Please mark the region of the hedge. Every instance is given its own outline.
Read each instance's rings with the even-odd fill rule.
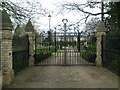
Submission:
[[[81,57],[88,61],[89,62],[90,62],[94,63],[96,58],[96,45],[94,44],[89,44],[87,48],[87,50],[85,50],[85,48],[80,51],[80,53]]]
[[[52,52],[50,51],[42,51],[38,53],[35,53],[35,63],[39,63],[45,59],[51,56]]]

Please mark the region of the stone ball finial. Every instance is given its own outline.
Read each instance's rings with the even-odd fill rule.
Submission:
[[[8,14],[5,10],[0,11],[2,12],[2,22],[0,22],[1,24],[0,28],[3,30],[4,29],[9,30],[7,29],[12,30],[13,26],[10,18]]]
[[[31,21],[29,20],[25,28],[25,31],[28,32],[34,32],[34,28]]]
[[[104,22],[103,21],[99,21],[96,28],[97,32],[105,32],[106,31]]]

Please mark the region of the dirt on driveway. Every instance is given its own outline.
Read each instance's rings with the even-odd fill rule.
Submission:
[[[35,67],[30,67],[23,70],[18,73],[15,77],[14,83],[7,88],[118,88],[118,76],[114,74],[106,69],[102,67],[88,66],[33,66]]]

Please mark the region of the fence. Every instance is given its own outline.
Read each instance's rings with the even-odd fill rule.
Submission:
[[[119,75],[120,75],[120,70],[119,72],[120,66],[119,67],[120,64],[120,47],[119,49],[120,43],[120,37],[118,36],[105,36],[104,34],[102,42],[102,54],[103,62],[103,66],[115,73]]]
[[[13,36],[13,52],[12,50],[13,56],[13,68],[15,73],[28,66],[29,54],[29,46],[28,35],[25,35],[21,37],[17,36]]]

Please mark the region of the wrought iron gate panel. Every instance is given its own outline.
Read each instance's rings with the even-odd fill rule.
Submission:
[[[78,33],[70,32],[72,33],[66,33],[66,35],[63,35],[65,34],[60,32],[57,32],[53,33],[46,33],[39,35],[36,36],[35,55],[36,66],[37,65],[93,65],[93,63],[90,63],[83,59],[80,55],[80,51],[78,49]]]
[[[20,37],[18,36],[13,36],[12,47],[13,51],[12,49],[13,59],[13,68],[15,73],[16,73],[22,69],[28,66],[29,54],[29,44],[28,35],[25,35]]]

